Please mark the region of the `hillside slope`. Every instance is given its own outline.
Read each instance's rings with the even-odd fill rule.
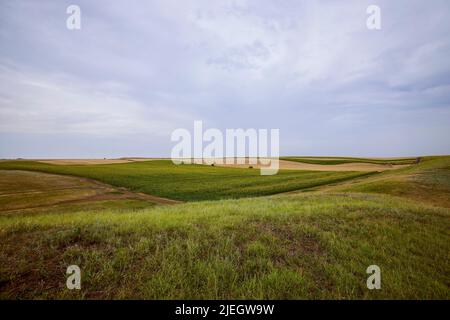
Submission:
[[[381,173],[375,176],[357,179],[332,186],[327,186],[319,190],[323,192],[356,192],[386,194],[403,197],[419,202],[426,203],[432,205],[450,208],[450,156],[442,156],[440,157],[423,157],[420,163],[407,168]]]
[[[128,200],[120,200],[79,205],[61,205],[0,213],[0,299],[18,298],[31,299],[41,298],[100,299],[111,298],[174,299],[380,299],[450,299],[450,210],[435,199],[442,199],[448,192],[449,157],[425,158],[420,164],[410,168],[378,174],[309,192],[233,200],[203,201],[167,206],[159,206]],[[82,270],[82,290],[69,292],[65,286],[67,265],[78,264]],[[382,289],[367,290],[367,266],[376,264],[382,271]],[[404,183],[410,191],[399,193],[395,183]],[[423,198],[414,197],[416,187],[423,191]]]

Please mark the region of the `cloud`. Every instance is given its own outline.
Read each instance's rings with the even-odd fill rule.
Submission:
[[[347,2],[321,1],[205,1],[77,1],[82,11],[82,30],[70,31],[65,28],[66,8],[71,1],[3,1],[0,6],[0,131],[11,140],[20,135],[45,134],[43,138],[51,145],[53,133],[73,140],[80,135],[87,136],[117,153],[129,151],[124,145],[132,145],[134,151],[150,155],[147,147],[140,149],[136,136],[145,135],[155,149],[170,154],[170,131],[179,127],[191,128],[193,120],[203,120],[206,126],[222,128],[279,128],[283,154],[310,154],[385,155],[435,153],[450,153],[448,114],[450,107],[450,39],[450,6],[446,0],[424,1],[378,1],[382,15],[382,30],[373,32],[366,28],[366,8],[373,2],[356,0]],[[18,153],[32,149],[25,138],[21,138]],[[118,135],[133,135],[119,145],[114,142]],[[69,152],[83,154],[82,142]],[[418,133],[423,137],[415,142],[409,140]]]
[[[187,113],[180,114],[169,106],[158,104],[157,100],[150,104],[146,104],[133,98],[127,85],[117,82],[92,83],[88,81],[79,79],[66,74],[43,74],[28,70],[8,67],[0,64],[0,96],[2,103],[0,111],[0,132],[40,134],[83,134],[95,136],[113,136],[123,134],[145,134],[149,136],[166,136],[178,125],[191,122],[194,118],[190,117]]]

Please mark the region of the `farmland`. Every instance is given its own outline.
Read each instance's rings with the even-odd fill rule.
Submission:
[[[95,165],[53,165],[30,161],[10,161],[0,162],[0,169],[6,169],[27,170],[84,177],[98,180],[115,186],[128,188],[129,190],[184,201],[214,200],[269,195],[296,190],[309,188],[327,184],[340,182],[357,177],[372,174],[368,172],[300,171],[282,171],[272,176],[261,176],[259,170],[251,169],[214,167],[202,165],[175,165],[169,160],[155,160],[151,161],[119,164]]]
[[[408,158],[386,159],[373,159],[365,158],[343,157],[281,157],[282,160],[294,161],[297,162],[313,164],[332,165],[338,164],[353,163],[366,163],[388,165],[407,165],[416,163],[418,160],[418,158]]]
[[[191,165],[174,166],[170,161],[158,160],[116,164],[56,165],[24,160],[0,161],[0,298],[46,299],[51,298],[87,299],[128,298],[161,299],[375,299],[383,298],[406,299],[450,299],[450,245],[450,157],[423,157],[420,162],[393,170],[380,172],[309,171],[281,170],[277,176],[260,176],[258,170]],[[65,269],[72,264],[80,265],[82,272],[82,290],[69,291],[65,286]],[[382,290],[368,290],[366,286],[366,267],[373,264],[379,265],[382,271]],[[164,199],[176,200],[180,203],[165,203]]]

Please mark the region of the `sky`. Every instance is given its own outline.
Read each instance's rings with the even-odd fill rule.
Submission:
[[[445,0],[418,1],[414,0],[278,1],[218,1],[127,0],[65,1],[1,0],[0,5],[0,158],[94,158],[136,156],[167,157],[175,143],[170,140],[171,133],[178,128],[193,130],[194,120],[202,120],[204,128],[280,129],[280,154],[285,155],[383,156],[405,156],[450,154],[450,2]],[[81,8],[81,30],[70,30],[66,27],[67,7],[73,4]],[[381,10],[381,30],[369,30],[366,25],[368,5],[378,5]]]

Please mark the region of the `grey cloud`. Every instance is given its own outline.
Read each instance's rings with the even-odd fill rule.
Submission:
[[[280,129],[282,153],[288,154],[399,155],[437,153],[450,153],[449,133],[450,85],[450,39],[450,4],[446,1],[376,1],[382,10],[382,31],[368,31],[365,25],[367,7],[372,1],[283,1],[275,3],[268,1],[76,1],[82,10],[82,30],[70,31],[65,28],[66,8],[72,1],[21,1],[1,1],[0,15],[0,156],[43,155],[47,147],[52,156],[92,155],[96,140],[101,147],[99,154],[168,155],[170,151],[170,131],[178,127],[191,128],[193,119],[203,120],[206,125],[220,128],[255,127]],[[52,145],[64,139],[71,142],[71,147],[61,148],[61,155]],[[36,135],[41,138],[44,151],[36,152]]]

